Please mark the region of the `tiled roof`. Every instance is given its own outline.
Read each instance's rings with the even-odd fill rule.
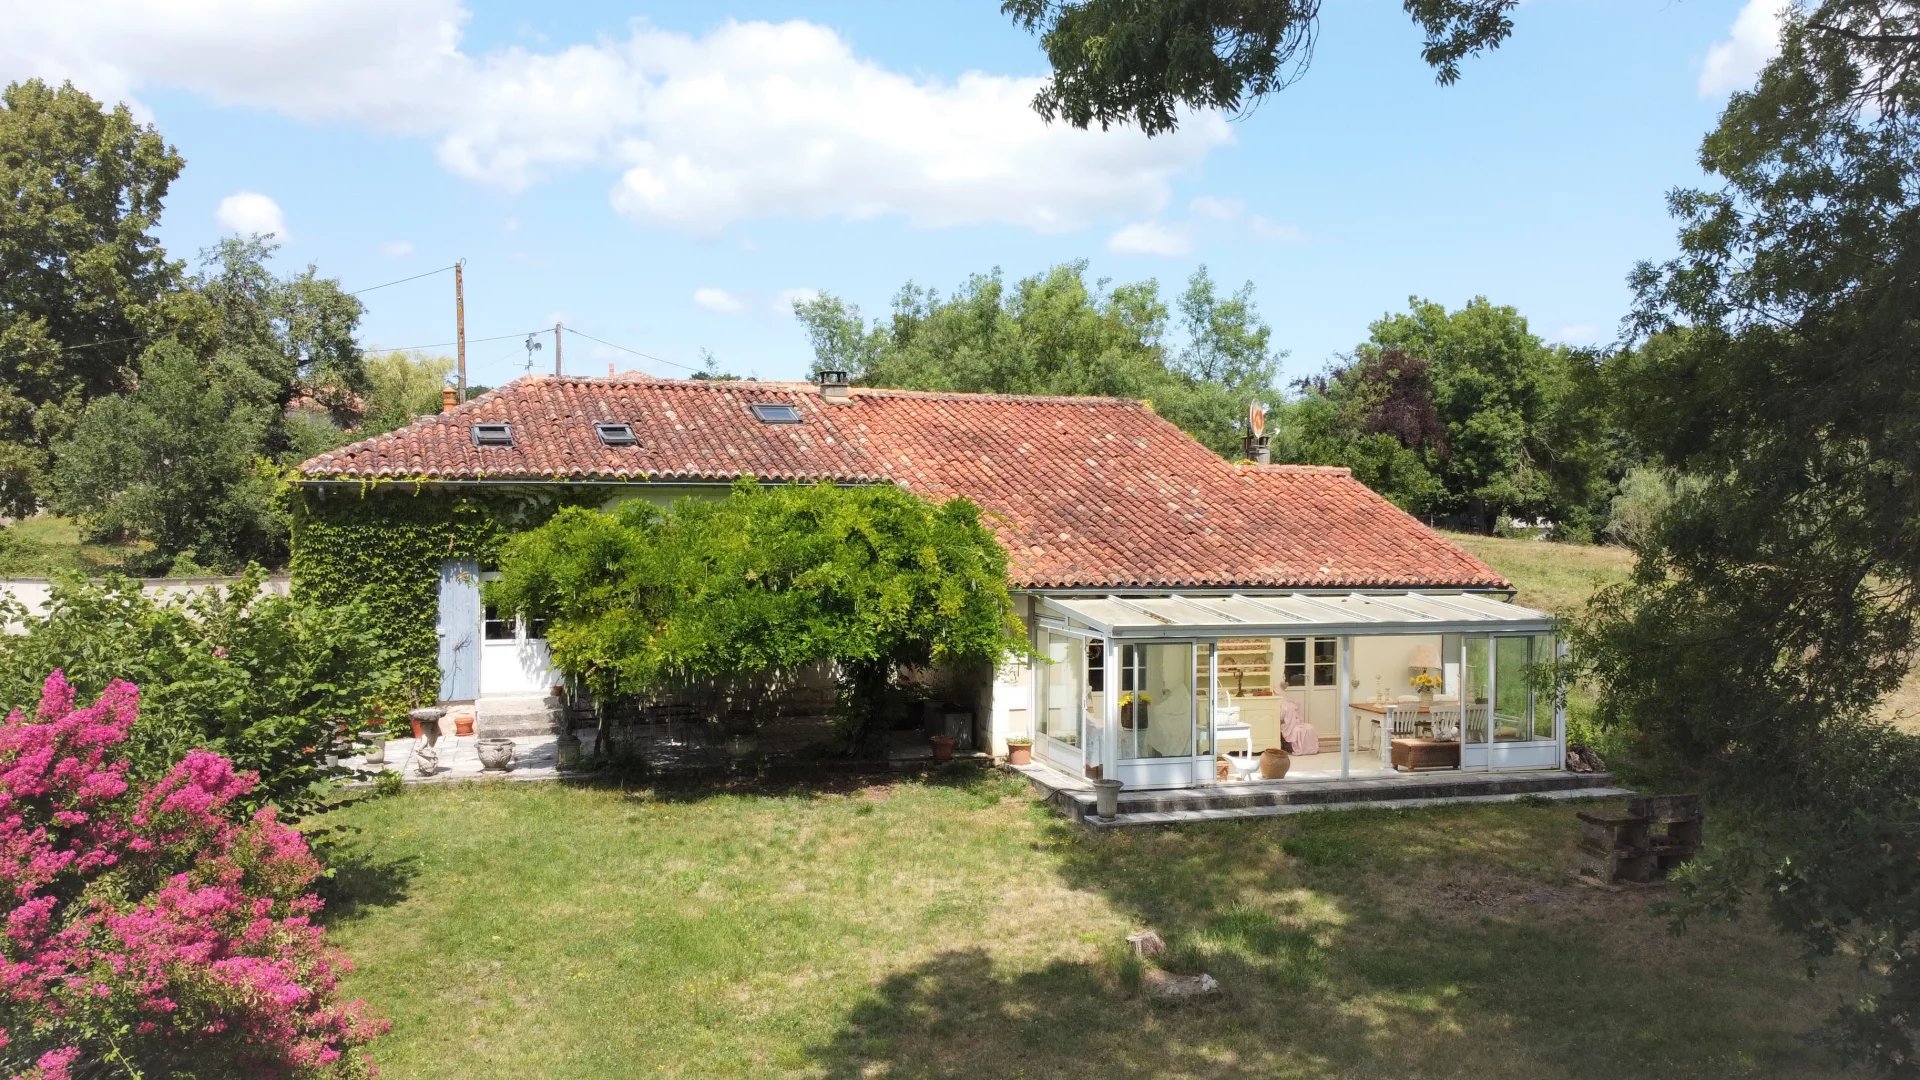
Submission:
[[[964,495],[980,505],[1009,554],[1011,582],[1022,588],[1305,587],[1506,587],[1501,576],[1336,468],[1233,465],[1207,450],[1139,402],[1115,399],[931,393],[855,388],[845,403],[826,402],[813,384],[544,376],[525,378],[395,432],[317,456],[301,467],[308,479],[723,481],[746,475],[772,481],[893,482],[932,499]],[[631,423],[638,446],[604,447],[593,429],[595,420]],[[510,423],[513,447],[475,447],[472,423]],[[792,404],[801,423],[761,424],[748,409],[754,403]]]

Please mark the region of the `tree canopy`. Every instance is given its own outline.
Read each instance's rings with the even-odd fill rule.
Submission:
[[[1920,755],[1914,737],[1874,721],[1873,708],[1911,668],[1920,613],[1920,307],[1920,9],[1911,3],[1831,0],[1787,14],[1780,51],[1750,92],[1735,94],[1700,152],[1714,187],[1678,190],[1669,199],[1680,221],[1680,254],[1634,272],[1636,330],[1662,339],[1621,376],[1625,423],[1656,462],[1692,479],[1643,532],[1635,578],[1600,602],[1579,649],[1602,682],[1601,719],[1631,728],[1677,774],[1741,802],[1757,819],[1700,879],[1732,898],[1763,873],[1772,914],[1818,954],[1850,953],[1878,988],[1845,1010],[1835,1031],[1845,1048],[1893,1075],[1920,1076],[1913,1018],[1920,1007]]]
[[[370,356],[365,364],[368,389],[362,406],[358,434],[362,437],[383,434],[407,425],[420,416],[438,413],[442,404],[442,392],[454,367],[453,358],[419,352],[389,351]]]
[[[1237,453],[1240,421],[1251,398],[1278,399],[1273,383],[1283,353],[1271,348],[1271,330],[1259,317],[1250,283],[1223,296],[1202,266],[1177,301],[1182,341],[1169,342],[1173,316],[1155,280],[1119,285],[1087,280],[1085,262],[1075,262],[1008,284],[999,271],[974,276],[949,297],[909,282],[895,298],[891,318],[865,324],[858,308],[828,293],[794,305],[815,349],[814,370],[845,369],[862,385],[923,390],[1025,394],[1117,396],[1147,400],[1163,416],[1221,454]]]
[[[1132,123],[1150,136],[1177,128],[1180,108],[1238,110],[1290,84],[1307,70],[1318,35],[1321,0],[1068,0],[1005,0],[1001,8],[1019,27],[1038,34],[1054,73],[1033,104],[1042,116],[1084,128]],[[1458,80],[1461,60],[1498,46],[1512,31],[1509,13],[1519,0],[1403,0],[1403,8],[1425,35],[1421,54],[1443,85]]]
[[[1502,517],[1547,518],[1563,533],[1588,539],[1603,520],[1613,482],[1625,467],[1609,425],[1599,356],[1542,342],[1517,310],[1479,297],[1452,313],[1433,301],[1412,298],[1408,312],[1388,315],[1372,324],[1370,336],[1342,363],[1302,385],[1302,396],[1279,415],[1280,456],[1303,462],[1349,465],[1359,478],[1412,512],[1449,517],[1486,532]]]
[[[56,88],[37,80],[8,85],[0,94],[0,264],[0,512],[19,516],[31,512],[48,445],[87,401],[125,388],[147,335],[162,325],[161,300],[178,283],[181,267],[167,259],[154,234],[169,187],[185,163],[151,125],[137,124],[124,104],[110,110],[69,84]]]

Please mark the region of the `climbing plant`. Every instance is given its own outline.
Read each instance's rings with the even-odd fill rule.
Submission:
[[[293,513],[293,537],[290,565],[291,587],[296,596],[329,606],[357,602],[366,607],[395,658],[398,696],[403,700],[433,701],[439,684],[437,623],[439,570],[445,561],[470,559],[490,565],[511,532],[539,525],[558,508],[587,501],[587,496],[550,489],[504,489],[486,492],[455,492],[407,481],[295,490],[289,496]]]
[[[814,665],[830,665],[838,675],[849,744],[871,732],[870,711],[901,666],[935,664],[949,667],[990,664],[1026,646],[1007,588],[1005,555],[971,502],[959,498],[935,505],[895,487],[761,486],[743,479],[724,500],[682,499],[666,509],[635,501],[610,512],[564,509],[543,526],[512,538],[500,553],[501,579],[487,586],[487,598],[502,608],[549,620],[547,638],[556,666],[587,684],[600,700],[700,686],[720,688],[715,718],[749,724],[757,721],[767,691]]]

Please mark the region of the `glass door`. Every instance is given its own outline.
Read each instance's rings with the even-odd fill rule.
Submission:
[[[1084,747],[1086,732],[1085,718],[1089,708],[1087,672],[1087,644],[1084,639],[1043,628],[1037,634],[1041,661],[1036,672],[1035,753],[1050,765],[1075,775],[1083,773],[1087,759]]]
[[[1202,708],[1196,676],[1196,646],[1193,642],[1158,643],[1121,646],[1118,650],[1119,676],[1116,702],[1114,736],[1116,742],[1118,777],[1130,788],[1190,786],[1193,782],[1202,742],[1196,728],[1211,712]]]

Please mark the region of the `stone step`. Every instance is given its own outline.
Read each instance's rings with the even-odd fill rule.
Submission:
[[[1506,803],[1528,798],[1543,798],[1555,801],[1591,800],[1624,797],[1634,794],[1630,789],[1608,786],[1596,786],[1530,792],[1384,800],[1378,799],[1316,802],[1206,809],[1123,813],[1110,820],[1104,820],[1089,812],[1081,821],[1089,828],[1100,829],[1179,824],[1196,822],[1245,820],[1313,812],[1368,808],[1394,810],[1447,805]]]
[[[1228,784],[1197,790],[1121,792],[1117,807],[1122,814],[1242,809],[1341,802],[1402,801],[1475,795],[1519,795],[1611,786],[1609,773],[1575,774],[1562,772],[1494,773],[1467,773],[1451,772],[1422,777],[1408,775],[1324,782]],[[1091,802],[1090,792],[1082,800]]]
[[[484,697],[475,702],[475,733],[484,737],[510,737],[556,734],[566,722],[567,710],[562,699],[546,695],[514,695],[508,696]]]

